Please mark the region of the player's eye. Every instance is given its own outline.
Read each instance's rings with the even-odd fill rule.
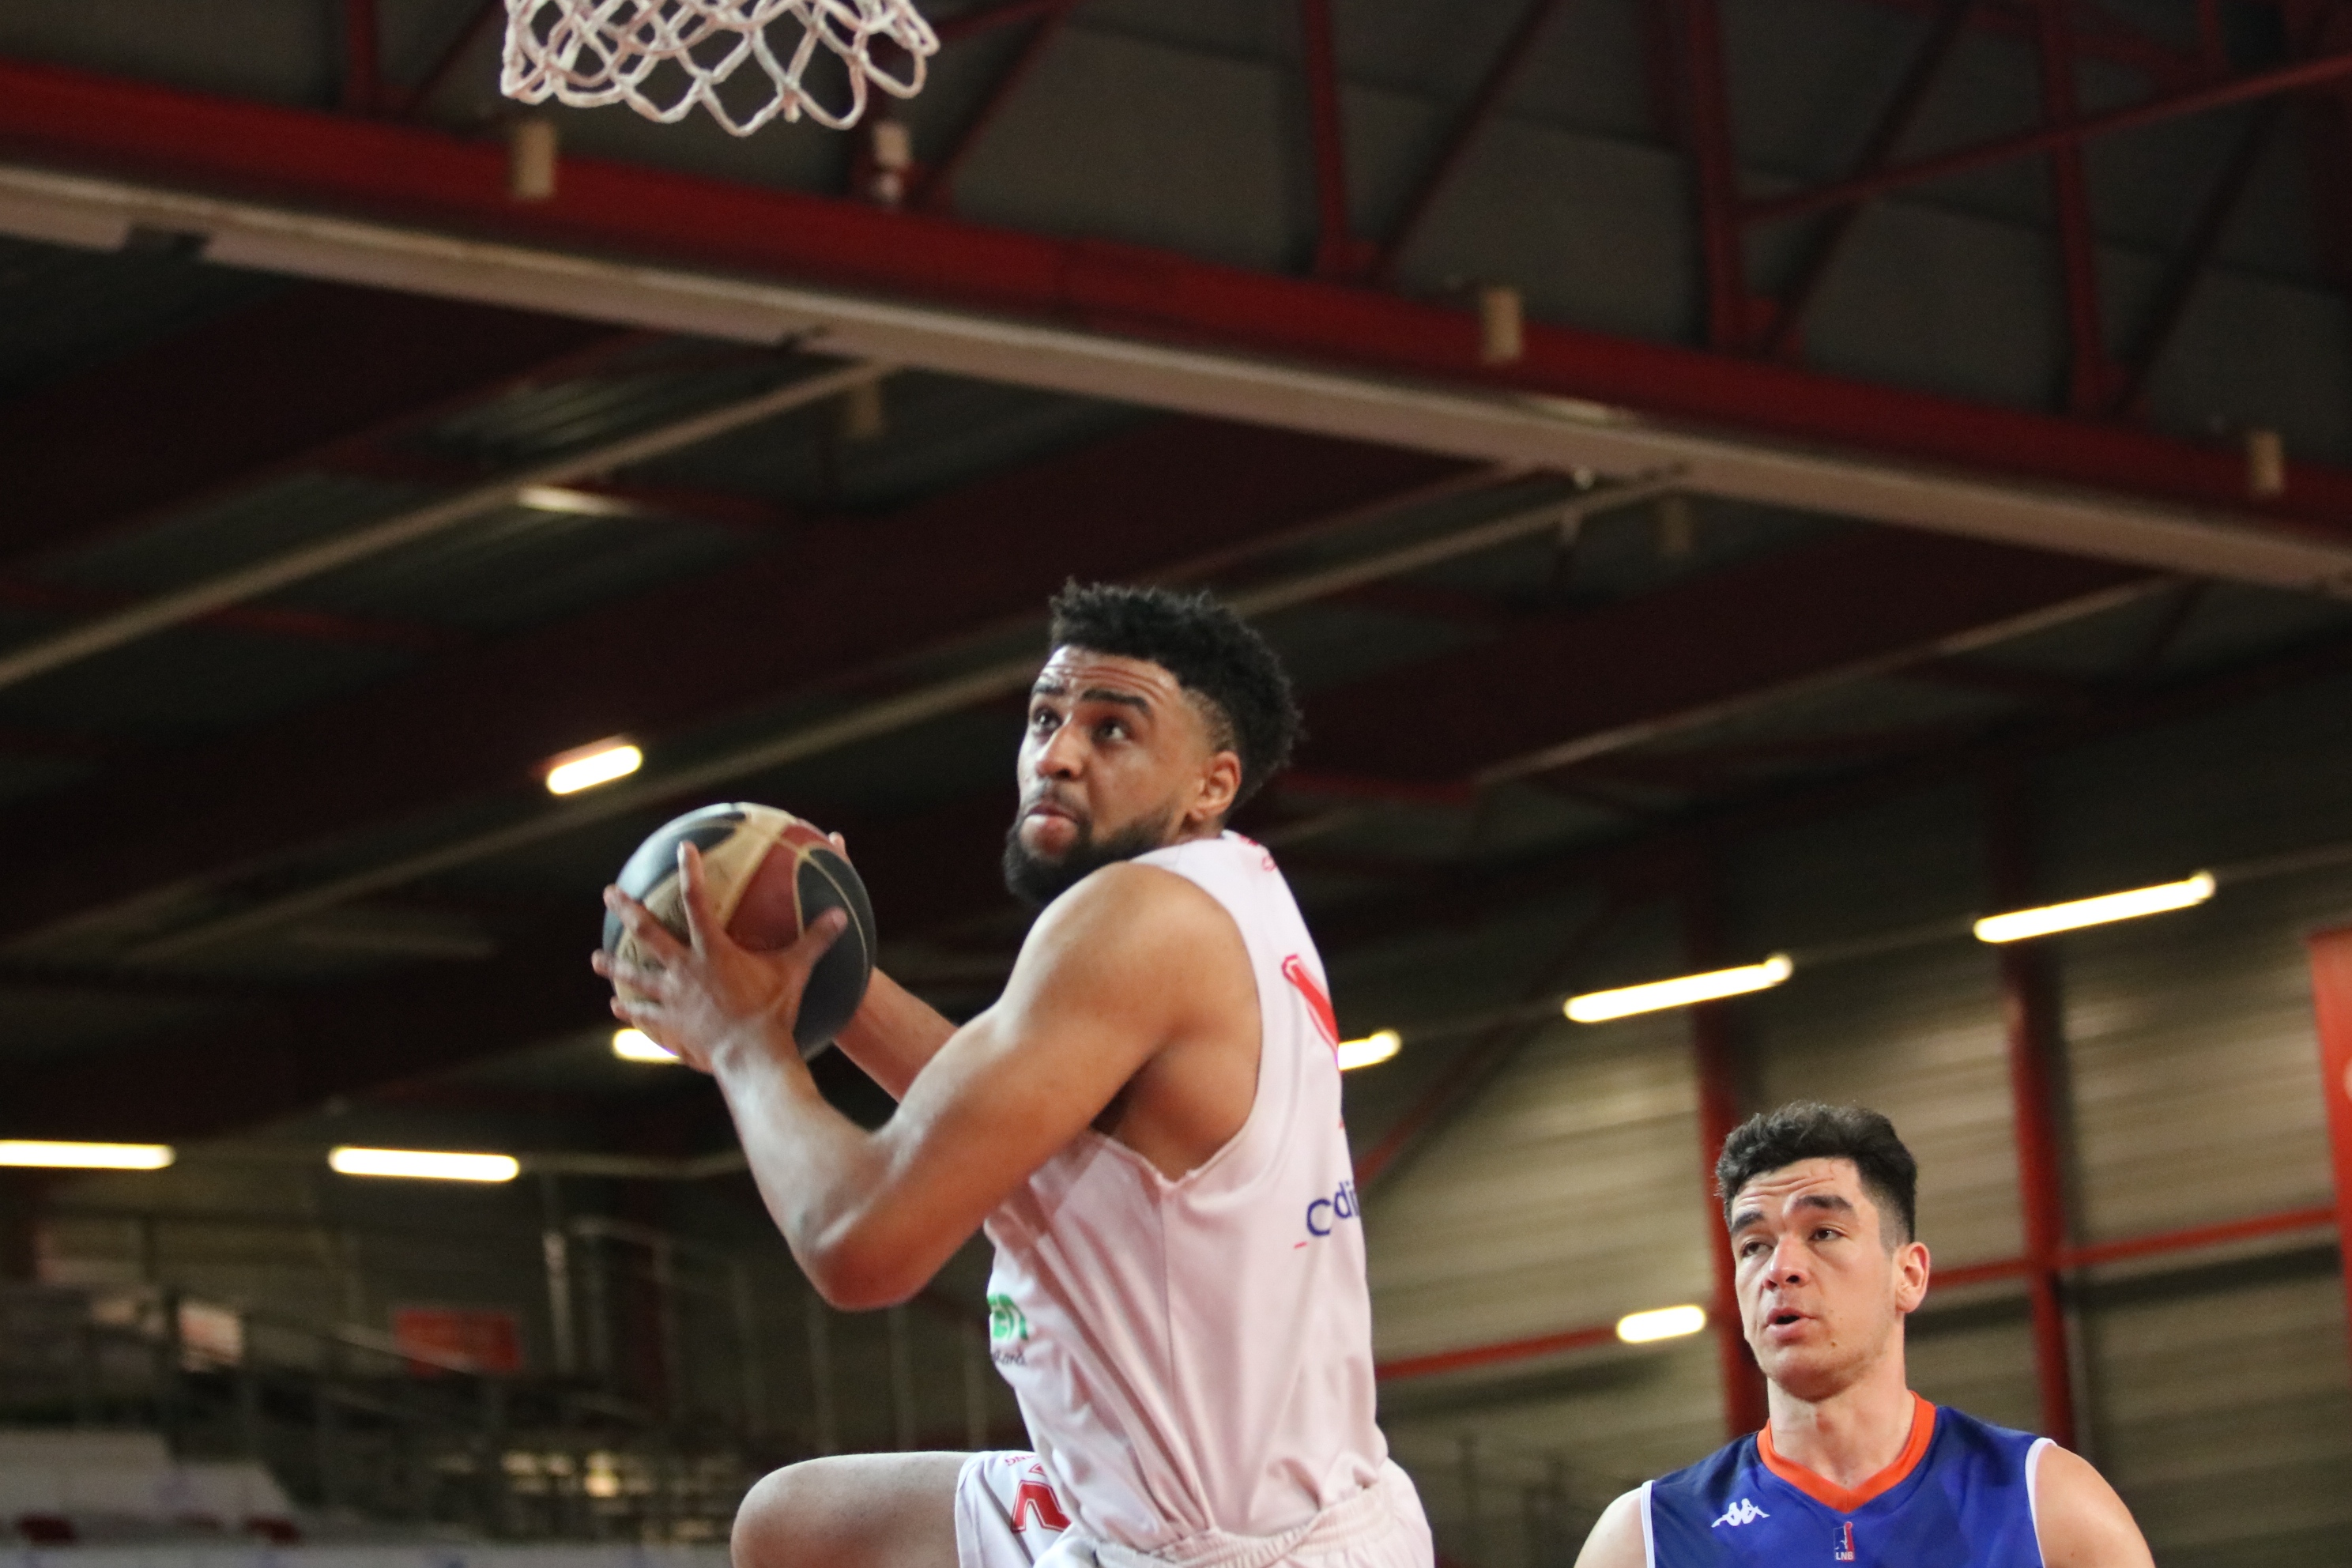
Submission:
[[[1096,727],[1098,739],[1108,740],[1121,739],[1127,737],[1128,731],[1126,724],[1121,721],[1104,721]]]
[[[1029,719],[1032,730],[1042,733],[1053,728],[1056,721],[1056,716],[1050,708],[1041,706],[1033,710]]]

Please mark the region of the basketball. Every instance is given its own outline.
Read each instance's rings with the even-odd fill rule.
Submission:
[[[804,1058],[824,1049],[854,1016],[866,993],[874,966],[875,916],[860,878],[841,851],[815,826],[784,811],[754,803],[709,805],[673,819],[646,838],[630,857],[614,880],[623,891],[639,901],[677,938],[688,941],[677,862],[678,845],[691,841],[701,854],[708,894],[723,928],[733,940],[751,951],[773,951],[792,944],[810,922],[835,908],[847,911],[849,923],[815,967],[802,998],[793,1035]],[[602,944],[607,952],[633,963],[650,963],[614,914],[606,913]],[[617,987],[624,1000],[634,999],[628,987]]]

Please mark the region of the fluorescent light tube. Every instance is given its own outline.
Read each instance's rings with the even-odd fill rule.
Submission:
[[[544,777],[547,789],[557,795],[570,795],[636,773],[643,763],[643,752],[632,743],[612,742],[568,754],[551,764]]]
[[[170,1146],[100,1142],[0,1140],[0,1166],[83,1169],[153,1170],[170,1166],[176,1156]]]
[[[1701,1331],[1707,1322],[1706,1310],[1696,1305],[1682,1305],[1632,1313],[1621,1319],[1616,1325],[1617,1337],[1625,1343],[1643,1343],[1688,1335]]]
[[[2003,943],[2088,926],[2192,907],[2210,900],[2217,886],[2210,873],[2200,872],[2184,880],[1989,917],[1976,921],[1973,931],[1979,940],[1990,943]]]
[[[1381,1030],[1363,1038],[1339,1043],[1336,1048],[1338,1064],[1342,1071],[1352,1070],[1383,1062],[1394,1057],[1401,1048],[1401,1037],[1396,1030]]]
[[[677,1056],[653,1040],[642,1031],[634,1027],[625,1027],[614,1032],[611,1041],[613,1055],[623,1060],[643,1063],[676,1064],[680,1060]]]
[[[1571,997],[1562,1009],[1570,1019],[1581,1023],[1593,1023],[1769,989],[1788,980],[1794,969],[1788,956],[1777,953],[1760,963],[1700,973]]]
[[[501,1154],[379,1149],[342,1146],[333,1149],[328,1157],[331,1168],[342,1174],[499,1183],[512,1181],[520,1173],[520,1163],[511,1156]]]

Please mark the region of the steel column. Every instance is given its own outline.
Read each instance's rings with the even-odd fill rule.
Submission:
[[[2352,926],[2321,932],[2308,939],[2322,1073],[2322,1083],[2332,1155],[2340,1275],[2346,1291],[2347,1332],[2352,1334]]]
[[[2070,1447],[2076,1442],[2072,1370],[2062,1274],[2069,1243],[2053,1085],[2063,1045],[2044,956],[2032,943],[2004,944],[1996,950],[2008,1061],[2042,1435]],[[2032,900],[2031,855],[2023,784],[2013,771],[2000,769],[1987,779],[1987,813],[1992,897],[1996,908],[2020,908]]]
[[[1715,1166],[1726,1140],[1745,1118],[1747,1106],[1735,1004],[1719,1002],[1689,1008],[1696,1082],[1701,1182],[1712,1282],[1707,1318],[1717,1351],[1726,1436],[1737,1437],[1762,1429],[1769,1416],[1765,1382],[1745,1339],[1736,1285],[1736,1269],[1723,1226],[1721,1199],[1715,1184]],[[1725,961],[1712,852],[1706,866],[1685,889],[1683,899],[1685,956],[1696,972],[1714,968]]]

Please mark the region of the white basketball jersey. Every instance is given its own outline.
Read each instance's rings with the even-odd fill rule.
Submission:
[[[1251,1536],[1276,1535],[1376,1482],[1387,1453],[1377,1426],[1365,1251],[1342,1117],[1336,1031],[1323,968],[1285,879],[1264,847],[1230,832],[1139,857],[1201,886],[1234,917],[1251,959],[1258,994],[1263,1040],[1255,1096],[1242,1130],[1207,1163],[1174,1181],[1124,1144],[1088,1130],[1041,1167],[985,1224],[997,1253],[989,1298],[992,1357],[1017,1396],[1034,1447],[1082,1529],[1097,1539],[1149,1552],[1207,1531]]]

